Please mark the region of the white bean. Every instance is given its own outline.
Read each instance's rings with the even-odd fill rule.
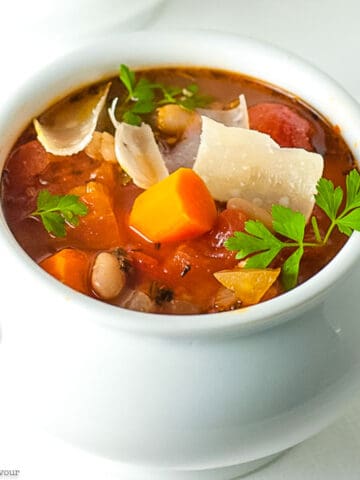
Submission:
[[[121,291],[125,285],[126,277],[125,272],[121,270],[119,262],[114,254],[107,252],[100,252],[97,256],[93,266],[91,280],[92,288],[99,297],[105,300],[109,300],[116,297]]]

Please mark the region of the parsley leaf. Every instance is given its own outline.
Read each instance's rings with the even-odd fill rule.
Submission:
[[[65,224],[65,220],[60,218],[57,212],[50,212],[39,214],[45,228],[48,233],[53,233],[57,237],[65,237],[66,235]]]
[[[347,199],[345,209],[346,211],[351,209],[360,207],[360,174],[356,169],[352,169],[349,173],[346,178]]]
[[[333,221],[336,217],[342,201],[343,197],[343,192],[340,186],[335,188],[333,184],[329,179],[321,178],[318,183],[317,189],[318,191],[316,195],[315,194],[316,203],[327,215]]]
[[[212,100],[211,96],[200,95],[198,85],[194,84],[190,84],[184,88],[173,86],[169,86],[158,83],[153,83],[142,76],[137,82],[135,72],[130,70],[125,64],[120,65],[119,77],[127,91],[127,95],[123,102],[119,107],[122,120],[129,124],[139,126],[142,121],[142,116],[154,112],[158,107],[168,104],[175,104],[189,110],[207,106]]]
[[[150,82],[145,78],[141,78],[136,85],[133,91],[132,100],[136,102],[143,101],[150,101],[154,99],[155,95],[155,91],[158,87],[159,85],[158,84],[154,84]]]
[[[243,259],[257,252],[260,252],[248,258],[246,265],[250,268],[266,268],[281,250],[283,247],[283,243],[278,239],[259,221],[250,220],[245,223],[245,231],[248,233],[240,232],[235,232],[233,237],[228,238],[225,243],[225,247],[230,250],[237,251],[236,258],[239,259]]]
[[[233,251],[237,251],[236,259],[246,259],[245,268],[266,268],[284,248],[294,248],[293,253],[283,262],[281,277],[283,286],[287,290],[295,287],[298,281],[299,270],[305,247],[313,248],[326,246],[334,227],[349,237],[354,230],[360,231],[360,173],[354,168],[346,177],[346,200],[344,209],[339,213],[340,208],[343,203],[344,192],[340,186],[334,187],[332,181],[322,178],[318,181],[315,199],[316,203],[326,214],[331,222],[323,239],[320,234],[316,218],[312,216],[311,223],[314,234],[314,242],[304,242],[306,221],[302,214],[280,205],[273,205],[272,212],[274,234],[259,221],[250,220],[245,223],[245,232],[237,232],[225,242],[225,247]],[[277,238],[276,234],[281,236],[284,240]]]
[[[303,242],[305,226],[305,217],[300,213],[280,205],[274,205],[272,209],[273,225],[274,231],[278,234],[296,241],[294,243],[290,243],[282,241],[275,236],[268,228],[259,221],[250,220],[245,223],[245,231],[248,233],[240,232],[235,232],[233,237],[228,238],[224,245],[227,249],[237,251],[236,259],[246,259],[245,268],[266,268],[284,248],[291,246],[298,246],[299,248],[285,261],[282,271],[282,277],[284,288],[291,288],[296,285],[299,269],[299,265],[303,252]]]
[[[142,121],[141,117],[139,115],[135,114],[131,111],[126,111],[128,112],[124,112],[123,117],[123,121],[131,125],[138,126],[140,126]]]
[[[334,188],[332,181],[321,179],[318,183],[318,192],[315,197],[317,205],[327,214],[331,221],[331,223],[322,243],[326,244],[329,239],[332,232],[336,226],[341,232],[348,236],[355,230],[359,230],[359,226],[360,190],[360,174],[355,168],[346,175],[346,199],[345,206],[342,212],[338,214],[343,198],[343,192],[341,187]]]
[[[88,208],[84,203],[80,201],[78,196],[69,194],[67,195],[53,195],[47,190],[43,190],[39,192],[37,199],[37,209],[29,215],[32,216],[39,216],[44,226],[48,233],[52,234],[57,237],[66,237],[65,223],[76,226],[79,224],[79,216],[85,216],[88,212]]]
[[[304,215],[289,208],[281,205],[273,205],[272,209],[273,227],[276,232],[297,242],[302,243],[304,237],[305,227],[306,223]]]
[[[360,209],[358,208],[353,210],[349,213],[347,215],[343,216],[336,221],[336,224],[339,230],[349,236],[352,232],[354,230],[360,230]]]
[[[140,100],[135,103],[131,110],[131,113],[138,114],[142,114],[151,113],[155,108],[155,104],[153,100],[149,98],[148,99]]]
[[[120,67],[120,70],[119,75],[120,79],[125,86],[128,91],[130,96],[132,97],[135,84],[135,76],[134,72],[129,69],[126,65],[122,64]]]
[[[297,283],[299,274],[300,262],[304,252],[303,246],[301,246],[293,252],[287,259],[284,263],[282,267],[281,276],[282,283],[285,290],[289,290],[295,287]]]

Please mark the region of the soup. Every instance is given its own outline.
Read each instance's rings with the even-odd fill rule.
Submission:
[[[2,207],[10,228],[20,245],[42,268],[68,286],[97,299],[122,307],[146,312],[184,314],[217,312],[246,307],[282,294],[317,273],[335,256],[357,224],[346,213],[356,212],[356,205],[342,203],[343,221],[335,222],[342,201],[340,194],[352,181],[359,189],[353,158],[338,129],[298,99],[269,85],[231,72],[201,68],[162,68],[134,72],[122,65],[119,77],[77,91],[48,109],[23,132],[8,157],[1,179]],[[330,202],[338,204],[334,211],[329,211]],[[339,188],[335,191],[325,178]]]

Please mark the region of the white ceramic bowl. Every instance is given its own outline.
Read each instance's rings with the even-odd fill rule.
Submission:
[[[360,302],[357,298],[359,280],[360,235],[355,233],[334,260],[313,278],[285,295],[242,311],[183,317],[137,313],[110,306],[78,294],[51,278],[31,261],[16,243],[1,215],[0,227],[2,314],[3,344],[14,380],[12,387],[28,416],[54,434],[97,455],[113,459],[128,472],[141,478],[225,480],[246,472],[264,463],[277,454],[313,435],[330,423],[360,388],[360,325],[357,312]],[[360,112],[356,103],[328,77],[292,55],[241,37],[221,34],[186,32],[169,33],[143,32],[105,38],[57,60],[0,105],[0,164],[1,168],[15,139],[28,122],[54,100],[78,87],[116,73],[120,62],[134,67],[168,65],[200,65],[238,71],[279,86],[303,99],[340,128],[355,157],[360,160]]]

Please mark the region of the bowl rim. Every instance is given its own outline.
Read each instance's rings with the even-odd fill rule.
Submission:
[[[244,60],[248,62],[256,58],[256,64],[271,58],[271,67],[278,67],[283,72],[286,67],[289,73],[289,79],[281,84],[266,80],[269,76],[258,78],[269,83],[278,85],[283,90],[294,93],[294,89],[287,88],[297,77],[303,91],[305,86],[313,85],[318,87],[316,94],[320,96],[319,103],[324,102],[325,96],[319,91],[320,86],[327,90],[328,98],[334,99],[333,110],[339,109],[339,121],[344,138],[356,159],[360,164],[360,147],[356,139],[360,137],[360,107],[350,95],[330,77],[306,61],[287,51],[256,40],[238,35],[221,32],[181,30],[169,32],[151,30],[127,33],[117,33],[90,40],[87,44],[58,57],[51,63],[46,65],[17,87],[0,109],[0,133],[4,132],[8,145],[12,144],[31,117],[24,118],[30,109],[35,117],[34,102],[40,99],[44,91],[58,85],[50,103],[73,90],[71,75],[75,71],[78,78],[77,88],[109,75],[109,61],[114,55],[115,44],[142,45],[142,53],[135,49],[129,56],[134,62],[123,61],[132,66],[155,66],[184,65],[180,61],[170,62],[171,50],[181,45],[185,36],[186,51],[189,57],[188,65],[215,67],[222,62],[225,66],[237,63],[232,54],[236,49],[246,56]],[[176,336],[236,332],[245,334],[273,327],[298,315],[318,304],[355,264],[360,255],[360,233],[355,232],[331,262],[311,278],[294,289],[266,302],[234,311],[191,315],[172,315],[138,312],[107,304],[74,291],[53,278],[36,265],[19,245],[14,254],[22,256],[23,264],[30,268],[40,281],[62,295],[70,293],[72,300],[92,312],[91,318],[112,328],[150,335],[167,335]],[[5,130],[4,118],[23,111],[24,121],[17,133]],[[14,251],[14,238],[3,220],[0,224],[3,233],[0,237],[0,245],[5,239],[9,248]],[[313,94],[303,99],[323,115],[324,111],[308,99],[315,98]],[[210,61],[210,55],[224,53],[225,59]],[[205,62],[197,60],[206,50],[210,51]],[[44,108],[46,96],[39,104],[38,115]],[[145,57],[157,48],[156,56]],[[101,64],[101,77],[95,66]],[[121,60],[111,68],[114,73]],[[104,53],[110,45],[112,54]],[[355,118],[359,127],[352,126]],[[37,98],[33,98],[33,92],[37,92]],[[254,66],[247,71],[254,72]],[[197,50],[193,44],[200,45]]]

